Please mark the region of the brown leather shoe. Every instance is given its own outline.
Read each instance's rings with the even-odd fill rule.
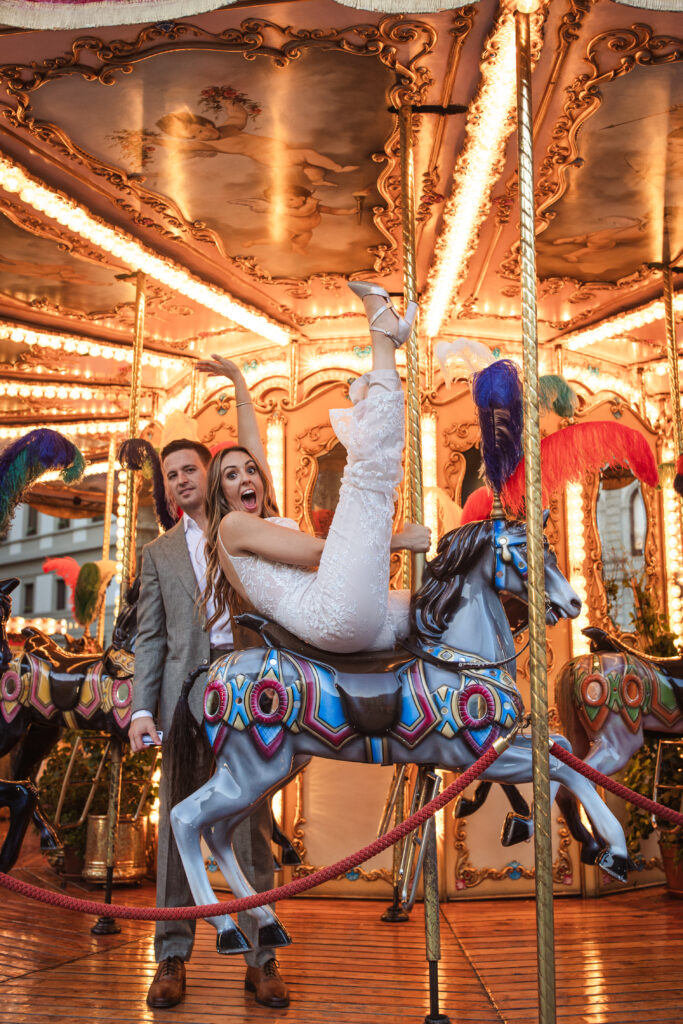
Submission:
[[[183,960],[176,956],[172,956],[160,962],[147,994],[147,1004],[154,1008],[168,1008],[177,1004],[183,999],[186,983],[185,966]]]
[[[270,959],[263,965],[259,967],[248,966],[245,979],[245,988],[255,993],[256,1002],[272,1008],[281,1008],[289,1006],[290,1000],[287,987],[279,972],[278,965],[276,959]]]

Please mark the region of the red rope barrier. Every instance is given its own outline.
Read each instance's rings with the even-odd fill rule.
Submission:
[[[552,743],[550,750],[551,754],[593,782],[602,786],[606,789],[627,801],[640,807],[651,813],[656,814],[675,825],[683,826],[683,814],[659,804],[635,792],[596,770],[556,743]]]
[[[492,745],[478,760],[440,794],[408,818],[369,845],[330,866],[321,869],[304,878],[300,878],[274,889],[247,897],[210,905],[162,908],[138,907],[77,899],[38,888],[0,872],[0,886],[35,900],[65,909],[98,916],[105,910],[110,916],[120,919],[148,920],[194,919],[217,915],[230,914],[279,901],[307,890],[342,875],[381,852],[418,827],[463,791],[497,759],[499,752]]]

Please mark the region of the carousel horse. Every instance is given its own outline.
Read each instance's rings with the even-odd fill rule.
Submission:
[[[526,523],[496,519],[471,523],[444,536],[413,601],[414,633],[402,652],[337,655],[309,647],[277,625],[251,615],[244,624],[260,630],[265,646],[228,654],[210,667],[204,698],[204,731],[194,724],[216,755],[217,769],[207,783],[175,805],[170,818],[194,898],[199,905],[216,902],[201,855],[200,837],[204,837],[236,898],[254,893],[233,856],[232,838],[235,827],[262,800],[284,786],[313,756],[375,764],[419,763],[459,772],[471,764],[499,737],[512,736],[514,740],[483,775],[492,781],[522,783],[532,779],[531,739],[516,732],[525,711],[513,677],[516,649],[500,596],[503,590],[526,599],[527,559]],[[620,824],[588,781],[553,757],[550,762],[552,796],[562,783],[577,797],[605,844],[599,864],[614,877],[624,880],[628,855]],[[188,731],[194,726],[187,699],[198,670],[185,683],[165,750],[177,796],[190,773],[187,769]],[[545,545],[546,623],[578,616],[581,602],[559,569],[553,552]],[[241,952],[249,946],[228,914],[209,918],[217,931],[217,949],[223,953]],[[291,941],[276,916],[265,906],[250,911],[259,921],[261,944],[284,945]]]
[[[104,653],[68,652],[41,631],[31,627],[23,628],[24,646],[5,667],[0,678],[0,757],[13,750],[13,773],[16,778],[31,778],[66,726],[108,733],[126,743],[131,712],[134,647],[137,628],[137,598],[140,584],[137,580],[128,593],[128,601],[116,620],[111,645]],[[1,603],[0,644],[4,652],[8,651],[6,635],[7,603]],[[1,581],[0,592],[11,582]]]
[[[598,628],[593,627],[582,630],[591,642],[591,653],[571,659],[563,668],[556,684],[556,697],[562,723],[575,753],[595,769],[606,775],[613,775],[625,767],[630,759],[643,744],[647,733],[674,737],[683,735],[683,657],[663,658],[644,654]],[[581,822],[577,806],[571,794],[561,789],[557,799],[558,805],[572,833],[581,843],[581,859],[586,863],[594,863],[601,844],[600,833],[592,836]]]

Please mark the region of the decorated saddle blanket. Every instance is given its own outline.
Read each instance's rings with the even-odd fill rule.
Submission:
[[[575,660],[571,665],[569,682],[573,703],[587,732],[598,733],[602,728],[609,713],[618,714],[631,732],[638,732],[644,716],[654,715],[664,726],[671,726],[683,718],[672,681],[652,663],[619,651],[588,654]]]
[[[323,742],[332,751],[338,751],[348,742],[361,737],[365,745],[366,760],[371,763],[390,763],[389,744],[393,739],[410,750],[434,731],[449,739],[460,734],[478,757],[524,712],[521,698],[510,675],[502,669],[478,669],[476,662],[464,672],[449,672],[431,668],[417,658],[396,669],[395,709],[386,710],[395,690],[384,679],[371,674],[350,679],[327,664],[271,648],[235,652],[215,662],[210,669],[204,697],[205,726],[214,752],[220,750],[228,729],[249,730],[255,744],[265,758],[272,757],[281,746],[286,731],[305,732]],[[370,728],[382,721],[385,728],[374,734],[363,723],[362,684],[367,683],[367,711]],[[354,689],[353,725],[347,716],[349,690]],[[378,694],[382,699],[383,716],[377,716]]]

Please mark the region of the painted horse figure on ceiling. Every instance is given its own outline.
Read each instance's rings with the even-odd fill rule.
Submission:
[[[314,756],[376,764],[423,763],[458,771],[472,764],[497,738],[517,729],[525,712],[514,680],[515,645],[501,601],[502,592],[526,599],[526,523],[498,519],[471,523],[443,537],[413,603],[414,635],[405,653],[336,655],[309,647],[278,626],[252,616],[249,625],[260,627],[265,646],[231,654],[212,665],[204,695],[205,732],[218,762],[215,774],[204,786],[175,805],[172,815],[174,832],[195,900],[201,905],[215,902],[199,845],[203,835],[236,897],[252,894],[232,852],[233,828],[263,799],[281,787]],[[623,830],[589,781],[551,757],[552,795],[562,784],[577,797],[606,846],[599,859],[603,869],[623,880],[627,856]],[[546,619],[549,624],[578,615],[581,602],[558,568],[555,555],[545,546]],[[178,796],[186,773],[187,729],[197,728],[186,701],[193,680],[187,680],[166,751]],[[529,782],[532,776],[530,739],[518,733],[509,747],[486,772],[485,778],[502,782]],[[218,931],[218,952],[243,952],[246,941],[229,916],[209,918]],[[290,940],[269,907],[252,910],[259,921],[262,942],[282,945]]]

